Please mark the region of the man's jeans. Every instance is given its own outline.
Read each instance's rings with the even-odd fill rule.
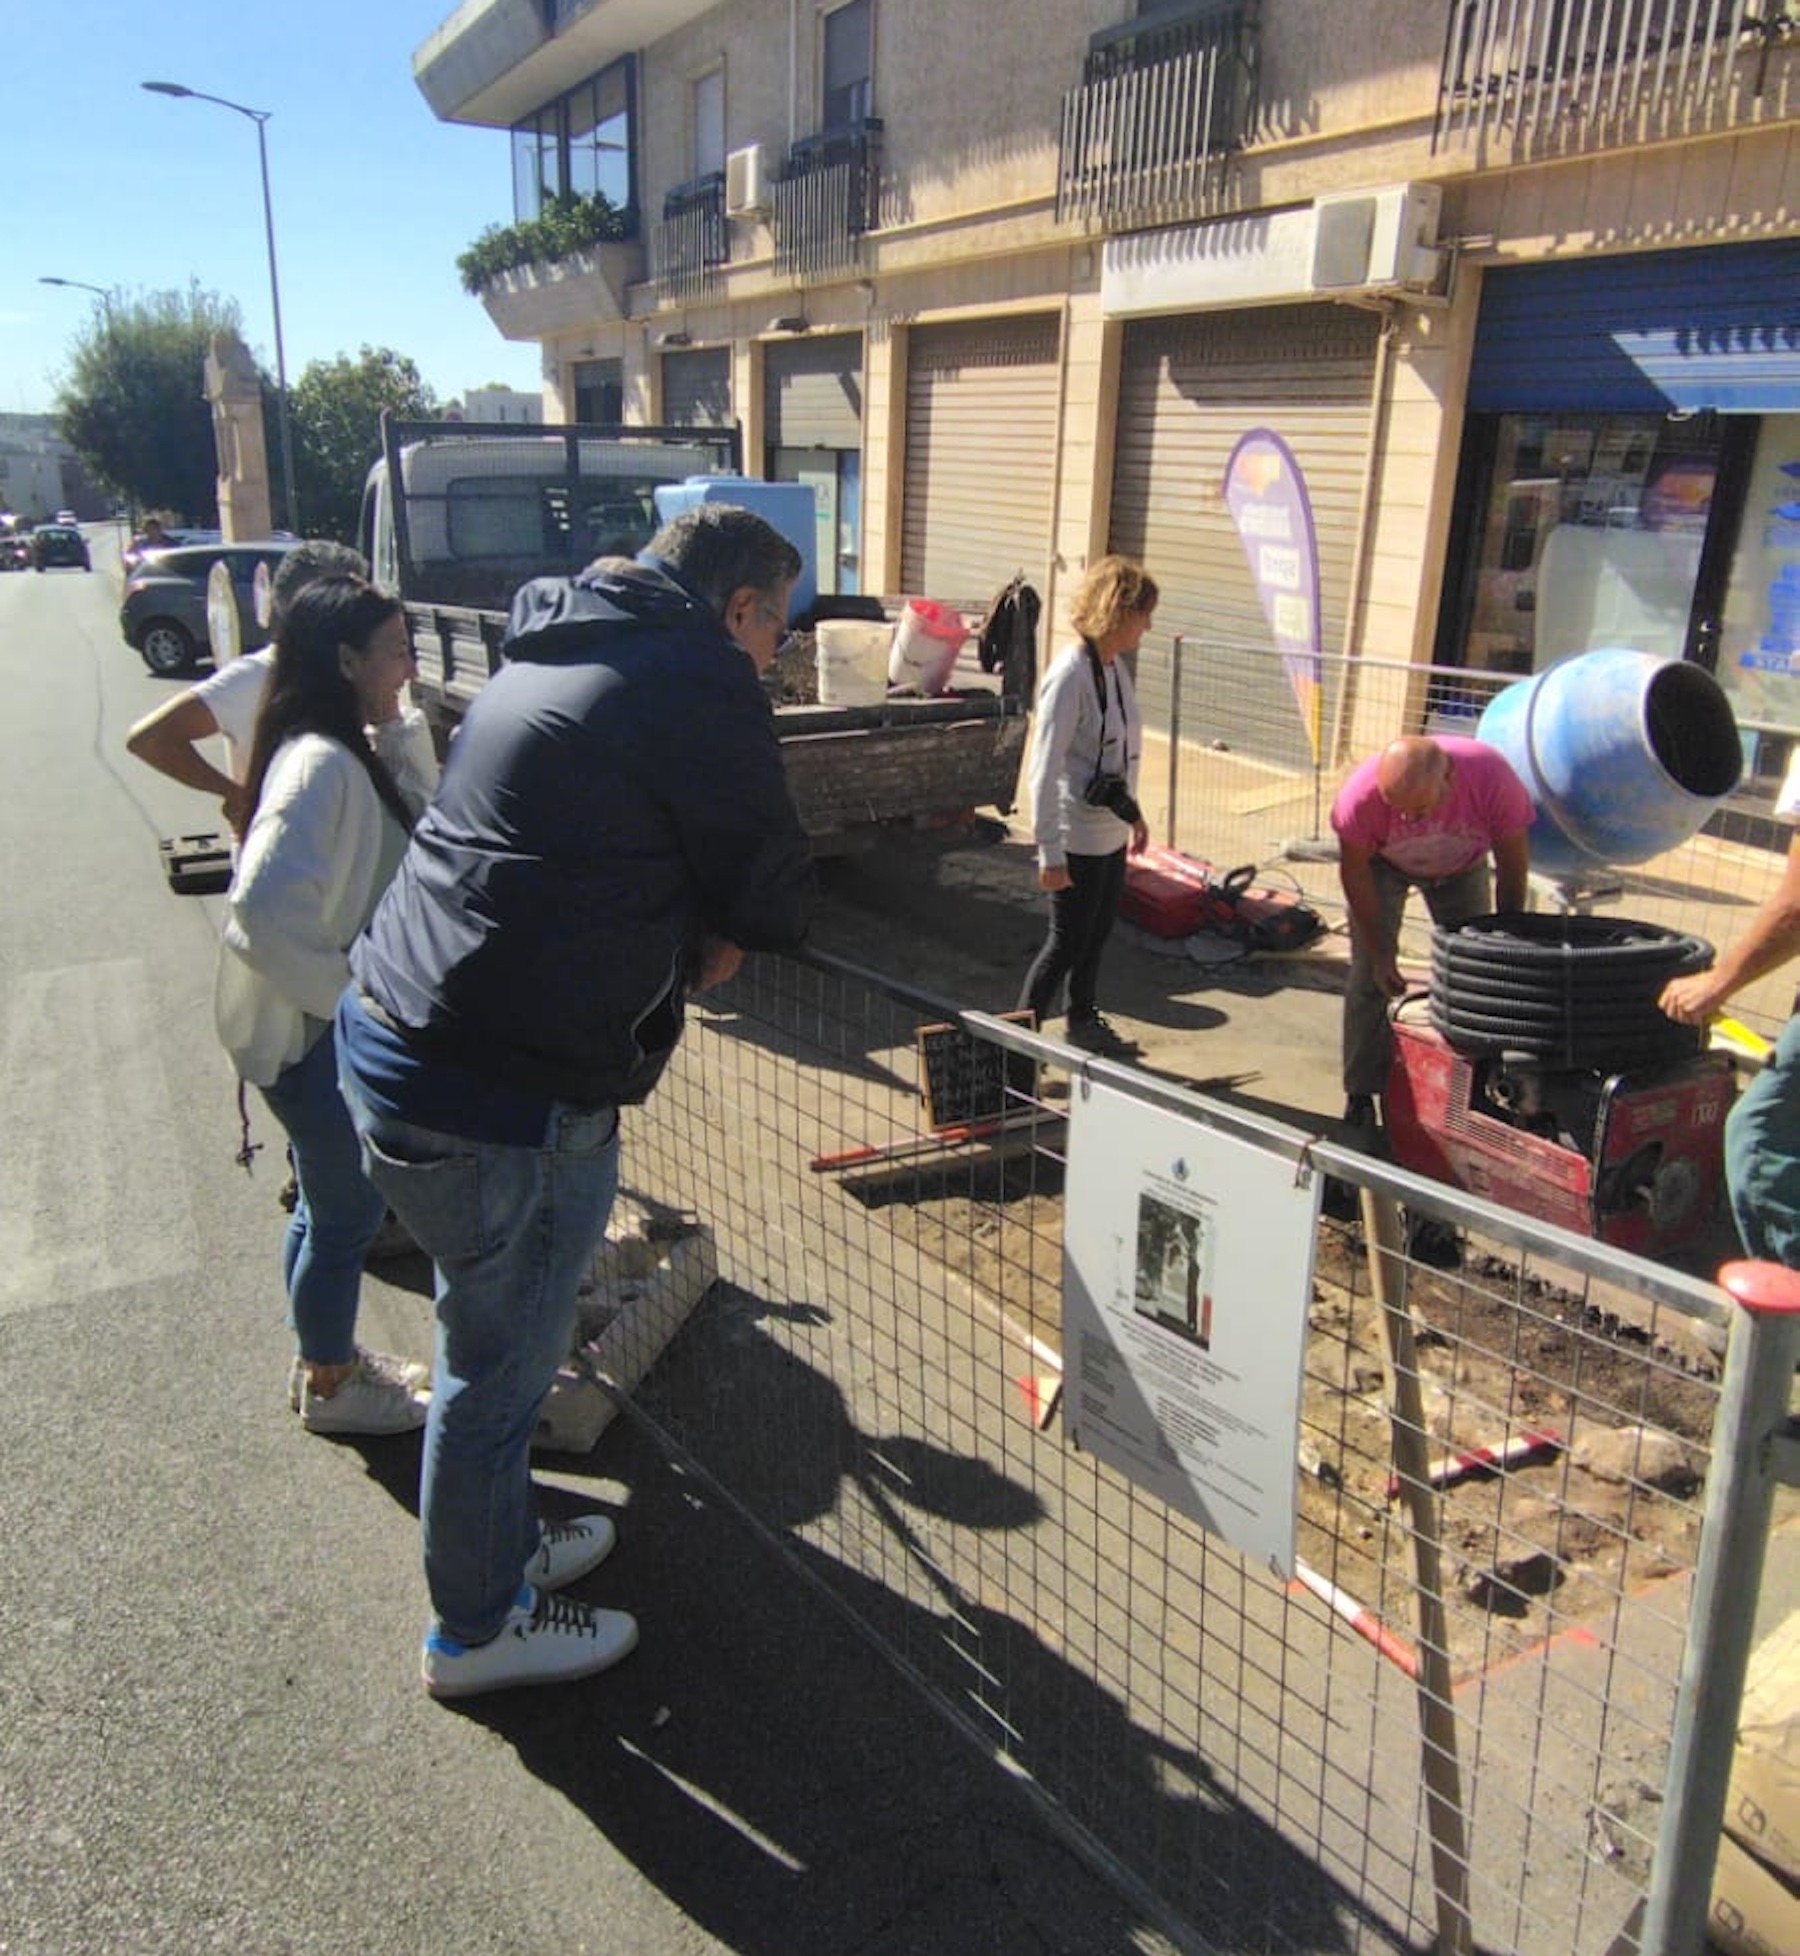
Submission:
[[[339,1089],[333,1034],[329,1026],[308,1052],[260,1092],[288,1138],[299,1193],[284,1236],[282,1260],[292,1323],[302,1357],[319,1366],[347,1363],[355,1357],[355,1333],[364,1256],[381,1227],[385,1206],[381,1195],[365,1175],[360,1146]]]
[[[1759,1072],[1732,1109],[1725,1128],[1725,1164],[1728,1193],[1739,1236],[1748,1255],[1800,1269],[1800,1015],[1789,1019],[1766,1066]]]
[[[542,1402],[572,1344],[578,1286],[606,1226],[618,1182],[618,1123],[615,1111],[554,1107],[543,1146],[533,1148],[476,1142],[388,1118],[371,1108],[347,1066],[342,1089],[363,1144],[371,1178],[436,1267],[437,1338],[421,1480],[421,1514],[426,1575],[437,1626],[464,1643],[485,1643],[500,1632],[541,1534],[530,1498],[529,1450]]]
[[[1346,985],[1343,1022],[1343,1081],[1346,1094],[1378,1096],[1385,1092],[1392,1048],[1387,999],[1375,982],[1373,962],[1352,923],[1350,970]],[[1461,872],[1428,885],[1414,885],[1408,877],[1377,856],[1372,866],[1385,942],[1396,944],[1408,890],[1419,887],[1434,923],[1448,928],[1493,910],[1491,864],[1486,856]]]

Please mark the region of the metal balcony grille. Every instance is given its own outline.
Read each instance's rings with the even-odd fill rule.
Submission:
[[[1798,0],[1450,0],[1433,148],[1455,147],[1527,160],[1727,128],[1758,119],[1774,61],[1800,37]]]
[[[1122,224],[1207,214],[1221,208],[1230,156],[1245,144],[1256,109],[1260,10],[1253,0],[1215,0],[1182,10],[1128,21],[1091,38],[1081,85],[1064,96],[1056,216]]]
[[[729,231],[724,207],[725,183],[723,173],[713,173],[672,189],[665,197],[657,244],[657,277],[659,296],[667,300],[688,300],[705,297],[718,287],[720,270],[729,262]]]
[[[870,118],[854,130],[825,132],[791,146],[772,187],[771,223],[776,273],[797,278],[827,277],[857,270],[862,262],[862,240],[879,222],[879,120]]]

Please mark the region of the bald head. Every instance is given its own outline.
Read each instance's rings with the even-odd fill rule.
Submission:
[[[1449,783],[1452,765],[1449,753],[1427,736],[1409,736],[1394,741],[1383,751],[1376,765],[1376,784],[1383,801],[1398,814],[1416,816],[1428,813],[1440,803]]]

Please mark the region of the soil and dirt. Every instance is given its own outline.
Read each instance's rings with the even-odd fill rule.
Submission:
[[[1493,1477],[1470,1476],[1443,1490],[1440,1511],[1453,1667],[1465,1676],[1574,1623],[1601,1618],[1617,1598],[1691,1568],[1716,1390],[1716,1360],[1683,1320],[1638,1321],[1473,1249],[1460,1270],[1409,1269],[1407,1300],[1416,1330],[1431,1454],[1495,1445],[1526,1432],[1549,1431],[1569,1443]],[[1341,936],[1300,955],[1196,970],[1124,941],[1109,952],[1105,1006],[1143,1042],[1147,1069],[1322,1135],[1334,1131],[1337,1018],[1344,954]],[[1410,1628],[1411,1547],[1404,1506],[1387,1495],[1391,1461],[1381,1330],[1358,1226],[1325,1224],[1319,1231],[1303,1405],[1300,1556],[1403,1633]],[[1029,850],[994,827],[970,847],[908,845],[830,867],[819,947],[900,977],[959,1006],[1008,1010],[1043,928]],[[1017,1136],[988,1149],[917,1158],[845,1180],[846,1192],[888,1211],[895,1227],[948,1267],[968,1290],[1053,1350],[1060,1342],[1062,1195],[1059,1125],[1050,1153]],[[1605,1429],[1647,1429],[1660,1440],[1656,1466],[1617,1480],[1588,1470],[1587,1445]],[[1042,1086],[1046,1112],[1056,1113],[1067,1084],[1052,1070]]]

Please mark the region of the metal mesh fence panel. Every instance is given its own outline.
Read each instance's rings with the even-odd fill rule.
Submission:
[[[1450,1894],[1483,1951],[1625,1951],[1654,1840],[1717,1393],[1712,1286],[1330,1149],[1332,1171],[1449,1225],[1449,1243],[1395,1252],[1378,1296],[1360,1222],[1318,1224],[1311,1300],[1268,1300],[1307,1313],[1297,1484],[1299,1565],[1284,1581],[1066,1440],[1059,1414],[1068,1136],[1092,1080],[1319,1172],[1308,1140],[1116,1066],[1081,1066],[1078,1055],[839,963],[760,959],[703,1004],[662,1088],[629,1122],[622,1199],[653,1219],[696,1218],[715,1245],[719,1279],[638,1386],[631,1408],[994,1756],[1033,1786],[1188,1947],[1250,1952],[1395,1951],[1434,1946]]]

